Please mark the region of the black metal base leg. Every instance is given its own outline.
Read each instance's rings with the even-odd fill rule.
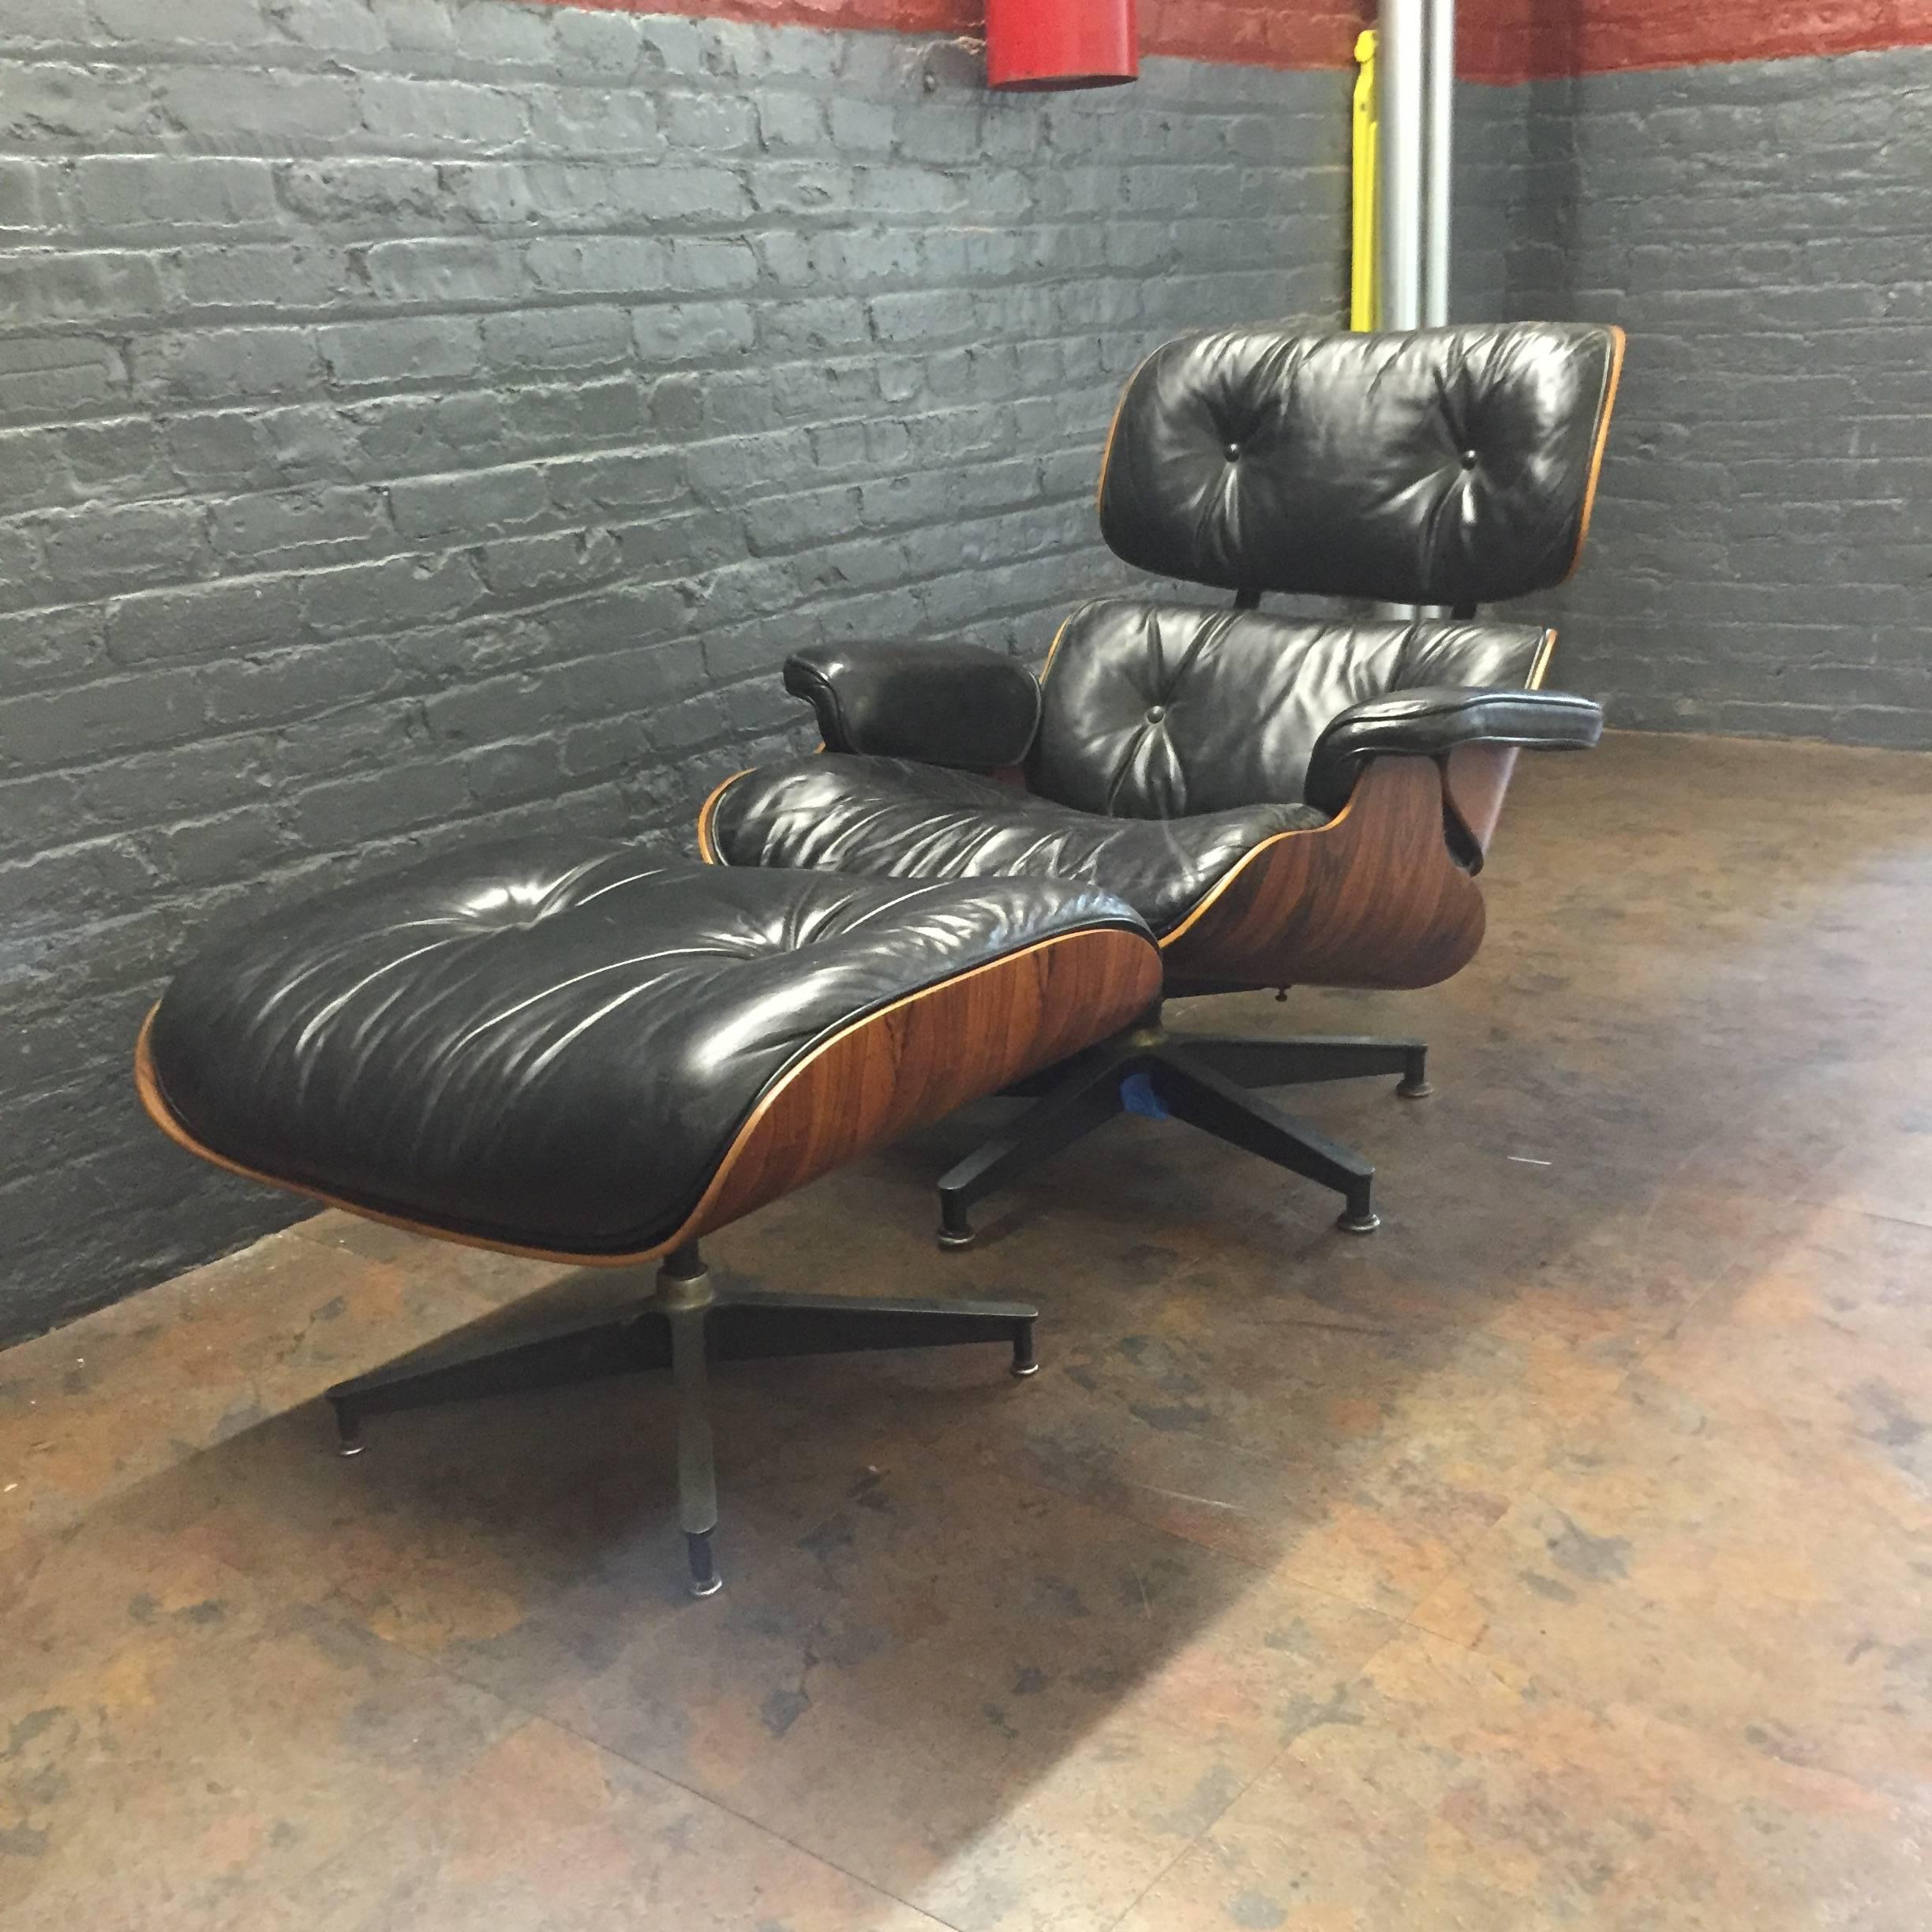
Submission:
[[[973,1204],[1052,1155],[1069,1148],[1122,1110],[1120,1083],[1138,1067],[1138,1050],[1111,1050],[1104,1048],[1070,1066],[1063,1085],[1035,1103],[1005,1131],[994,1136],[944,1175],[938,1185],[942,1220],[937,1239],[942,1248],[957,1249],[969,1245],[975,1237],[969,1211]]]
[[[380,1368],[328,1391],[346,1445],[360,1443],[361,1421],[366,1417],[491,1395],[566,1386],[671,1366],[669,1335],[646,1270],[603,1274],[591,1284],[601,1292],[594,1310],[510,1324],[496,1319],[410,1353]]]
[[[1342,1194],[1346,1204],[1337,1225],[1346,1231],[1365,1234],[1380,1224],[1372,1204],[1374,1167],[1351,1151],[1309,1124],[1244,1090],[1184,1048],[1170,1046],[1156,1059],[1153,1076],[1157,1091],[1171,1114],[1220,1138]]]
[[[1029,1304],[1004,1301],[805,1296],[728,1289],[721,1292],[708,1320],[709,1353],[711,1361],[769,1360],[800,1355],[893,1350],[998,1342],[1009,1344],[1014,1350],[1016,1373],[1030,1373],[1020,1358],[1032,1361],[1032,1331],[1039,1312]]]
[[[1329,1082],[1391,1073],[1402,1076],[1397,1094],[1409,1099],[1425,1097],[1431,1091],[1426,1074],[1427,1045],[1420,1040],[1361,1037],[1316,1036],[1288,1039],[1175,1035],[1171,1043],[1242,1088],[1261,1088]]]

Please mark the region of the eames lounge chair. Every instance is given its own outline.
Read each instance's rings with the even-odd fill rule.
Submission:
[[[1102,534],[1119,557],[1155,575],[1235,593],[1232,610],[1119,596],[1088,604],[1065,621],[1042,673],[986,648],[893,643],[811,647],[786,663],[785,687],[816,710],[824,751],[737,775],[705,802],[699,848],[710,862],[923,881],[1035,874],[1098,886],[1134,907],[1159,939],[1167,998],[1293,986],[1410,989],[1443,981],[1470,962],[1484,934],[1480,872],[1518,750],[1589,748],[1602,728],[1595,703],[1542,688],[1556,635],[1541,627],[1477,620],[1477,607],[1550,588],[1569,575],[1582,552],[1623,353],[1621,331],[1605,327],[1518,324],[1393,334],[1298,335],[1264,327],[1188,336],[1158,350],[1129,380],[1116,416],[1098,491]],[[1174,1115],[1341,1193],[1345,1230],[1374,1229],[1373,1166],[1253,1090],[1380,1073],[1399,1074],[1404,1095],[1426,1094],[1426,1048],[1420,1039],[1214,1038],[1166,1032],[1157,1002],[1137,1024],[1021,1088],[1036,1103],[941,1180],[942,1245],[966,1245],[972,1204],[1123,1110]],[[1450,608],[1451,621],[1347,614],[1319,622],[1258,610],[1264,592]]]

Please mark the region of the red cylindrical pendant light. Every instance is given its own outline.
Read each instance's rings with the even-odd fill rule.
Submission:
[[[1116,85],[1134,80],[1139,73],[1136,0],[987,0],[988,85],[998,89],[1041,91]]]

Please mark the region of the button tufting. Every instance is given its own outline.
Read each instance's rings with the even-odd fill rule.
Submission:
[[[1230,441],[1226,445],[1224,452],[1226,460],[1231,463],[1237,460],[1241,453],[1241,445],[1237,443]]]
[[[1157,704],[1148,707],[1145,714],[1147,722],[1158,724],[1166,717],[1166,709],[1163,706]]]
[[[1477,467],[1479,459],[1478,452],[1473,449],[1466,449],[1462,455],[1462,466],[1466,470],[1472,470]]]

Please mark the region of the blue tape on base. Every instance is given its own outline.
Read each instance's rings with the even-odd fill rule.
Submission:
[[[1122,1106],[1127,1113],[1155,1119],[1166,1119],[1171,1117],[1159,1098],[1149,1074],[1138,1072],[1123,1079],[1119,1089]]]

